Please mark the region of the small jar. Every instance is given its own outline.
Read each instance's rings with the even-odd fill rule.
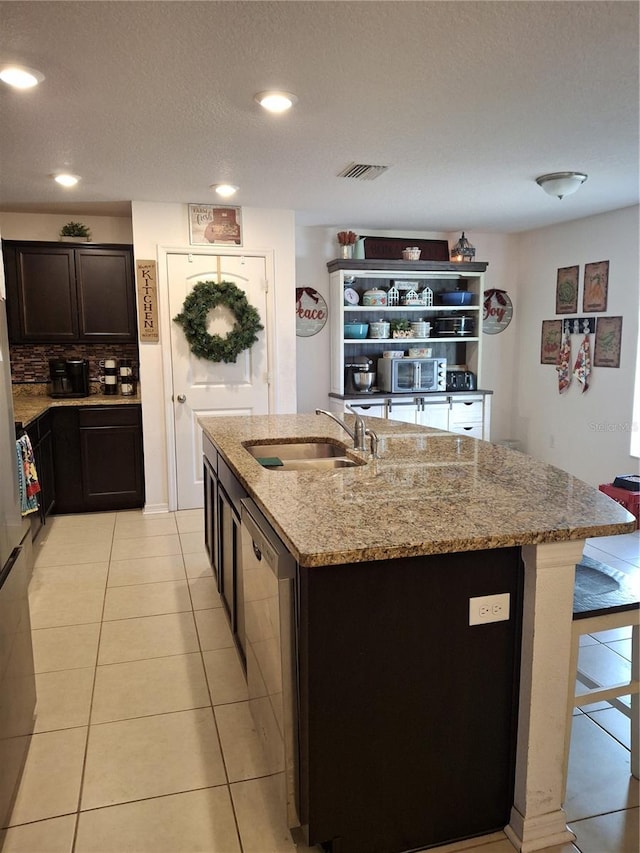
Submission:
[[[364,292],[362,302],[363,306],[383,307],[387,305],[387,296],[386,292],[380,289],[371,289]]]

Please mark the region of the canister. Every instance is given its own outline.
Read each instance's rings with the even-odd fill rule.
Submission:
[[[380,289],[371,289],[364,292],[362,304],[365,306],[387,306],[387,296],[386,292]]]

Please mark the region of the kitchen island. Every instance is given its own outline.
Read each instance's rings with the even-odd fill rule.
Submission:
[[[602,493],[564,472],[509,449],[462,436],[378,419],[367,421],[379,433],[378,460],[352,450],[348,435],[324,415],[277,415],[256,417],[202,418],[206,450],[210,440],[217,456],[268,520],[297,565],[300,785],[298,807],[310,841],[326,843],[332,851],[401,851],[483,834],[503,828],[518,850],[533,851],[572,839],[562,808],[566,703],[572,675],[569,670],[574,568],[581,558],[584,538],[631,532],[634,518]],[[264,445],[259,454],[269,458],[269,445],[303,441],[343,444],[345,456],[366,464],[324,471],[272,470],[262,466],[244,445]],[[510,604],[497,622],[470,625],[471,599],[498,594],[508,595]]]

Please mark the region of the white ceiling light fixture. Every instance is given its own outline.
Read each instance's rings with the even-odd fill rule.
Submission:
[[[68,173],[61,173],[53,175],[53,179],[60,185],[64,187],[71,187],[76,185],[80,181],[80,176]]]
[[[226,183],[220,183],[211,185],[210,189],[214,190],[218,195],[224,198],[228,198],[234,195],[239,190],[238,186],[233,185]]]
[[[45,79],[44,75],[38,70],[18,65],[5,65],[0,70],[0,79],[5,83],[13,88],[22,89],[33,88]]]
[[[297,98],[294,94],[282,91],[274,90],[270,90],[258,93],[254,97],[255,101],[261,105],[265,109],[270,112],[277,113],[281,113],[285,112],[289,109],[297,102]]]
[[[588,176],[583,173],[570,171],[566,172],[551,173],[536,178],[536,183],[548,194],[561,199],[566,196],[575,193],[582,184],[586,181]]]

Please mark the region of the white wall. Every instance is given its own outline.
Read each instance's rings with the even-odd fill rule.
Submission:
[[[60,229],[69,221],[80,222],[88,227],[91,233],[91,242],[132,244],[132,227],[130,217],[89,216],[60,213],[54,214],[14,213],[0,212],[0,229],[4,240],[58,241]]]
[[[632,427],[632,402],[638,334],[639,290],[639,207],[634,207],[521,234],[517,238],[518,278],[517,356],[515,368],[514,437],[521,439],[527,452],[536,457],[564,469],[593,485],[609,482],[617,475],[637,471],[637,462],[629,453],[630,431]],[[619,368],[593,367],[589,390],[583,394],[576,379],[562,396],[558,392],[557,374],[554,365],[540,365],[541,320],[558,319],[555,310],[557,268],[580,265],[578,316],[591,313],[581,311],[585,263],[610,261],[607,311],[602,316],[623,316],[621,363]],[[581,337],[572,335],[572,356],[574,361]]]
[[[277,377],[275,392],[275,412],[294,412],[296,408],[295,358],[290,354],[295,353],[295,280],[294,265],[295,239],[293,211],[270,210],[242,207],[243,245],[254,250],[273,250],[276,281],[270,283],[275,289],[275,319],[276,325],[274,366]],[[160,317],[160,344],[140,343],[140,364],[145,460],[146,512],[160,512],[169,509],[169,491],[167,471],[168,454],[166,424],[169,403],[165,386],[163,352],[169,354],[170,341],[163,339],[163,329],[167,329],[166,318]],[[134,253],[136,260],[160,260],[159,249],[189,247],[188,205],[139,202],[133,201],[132,208]]]

